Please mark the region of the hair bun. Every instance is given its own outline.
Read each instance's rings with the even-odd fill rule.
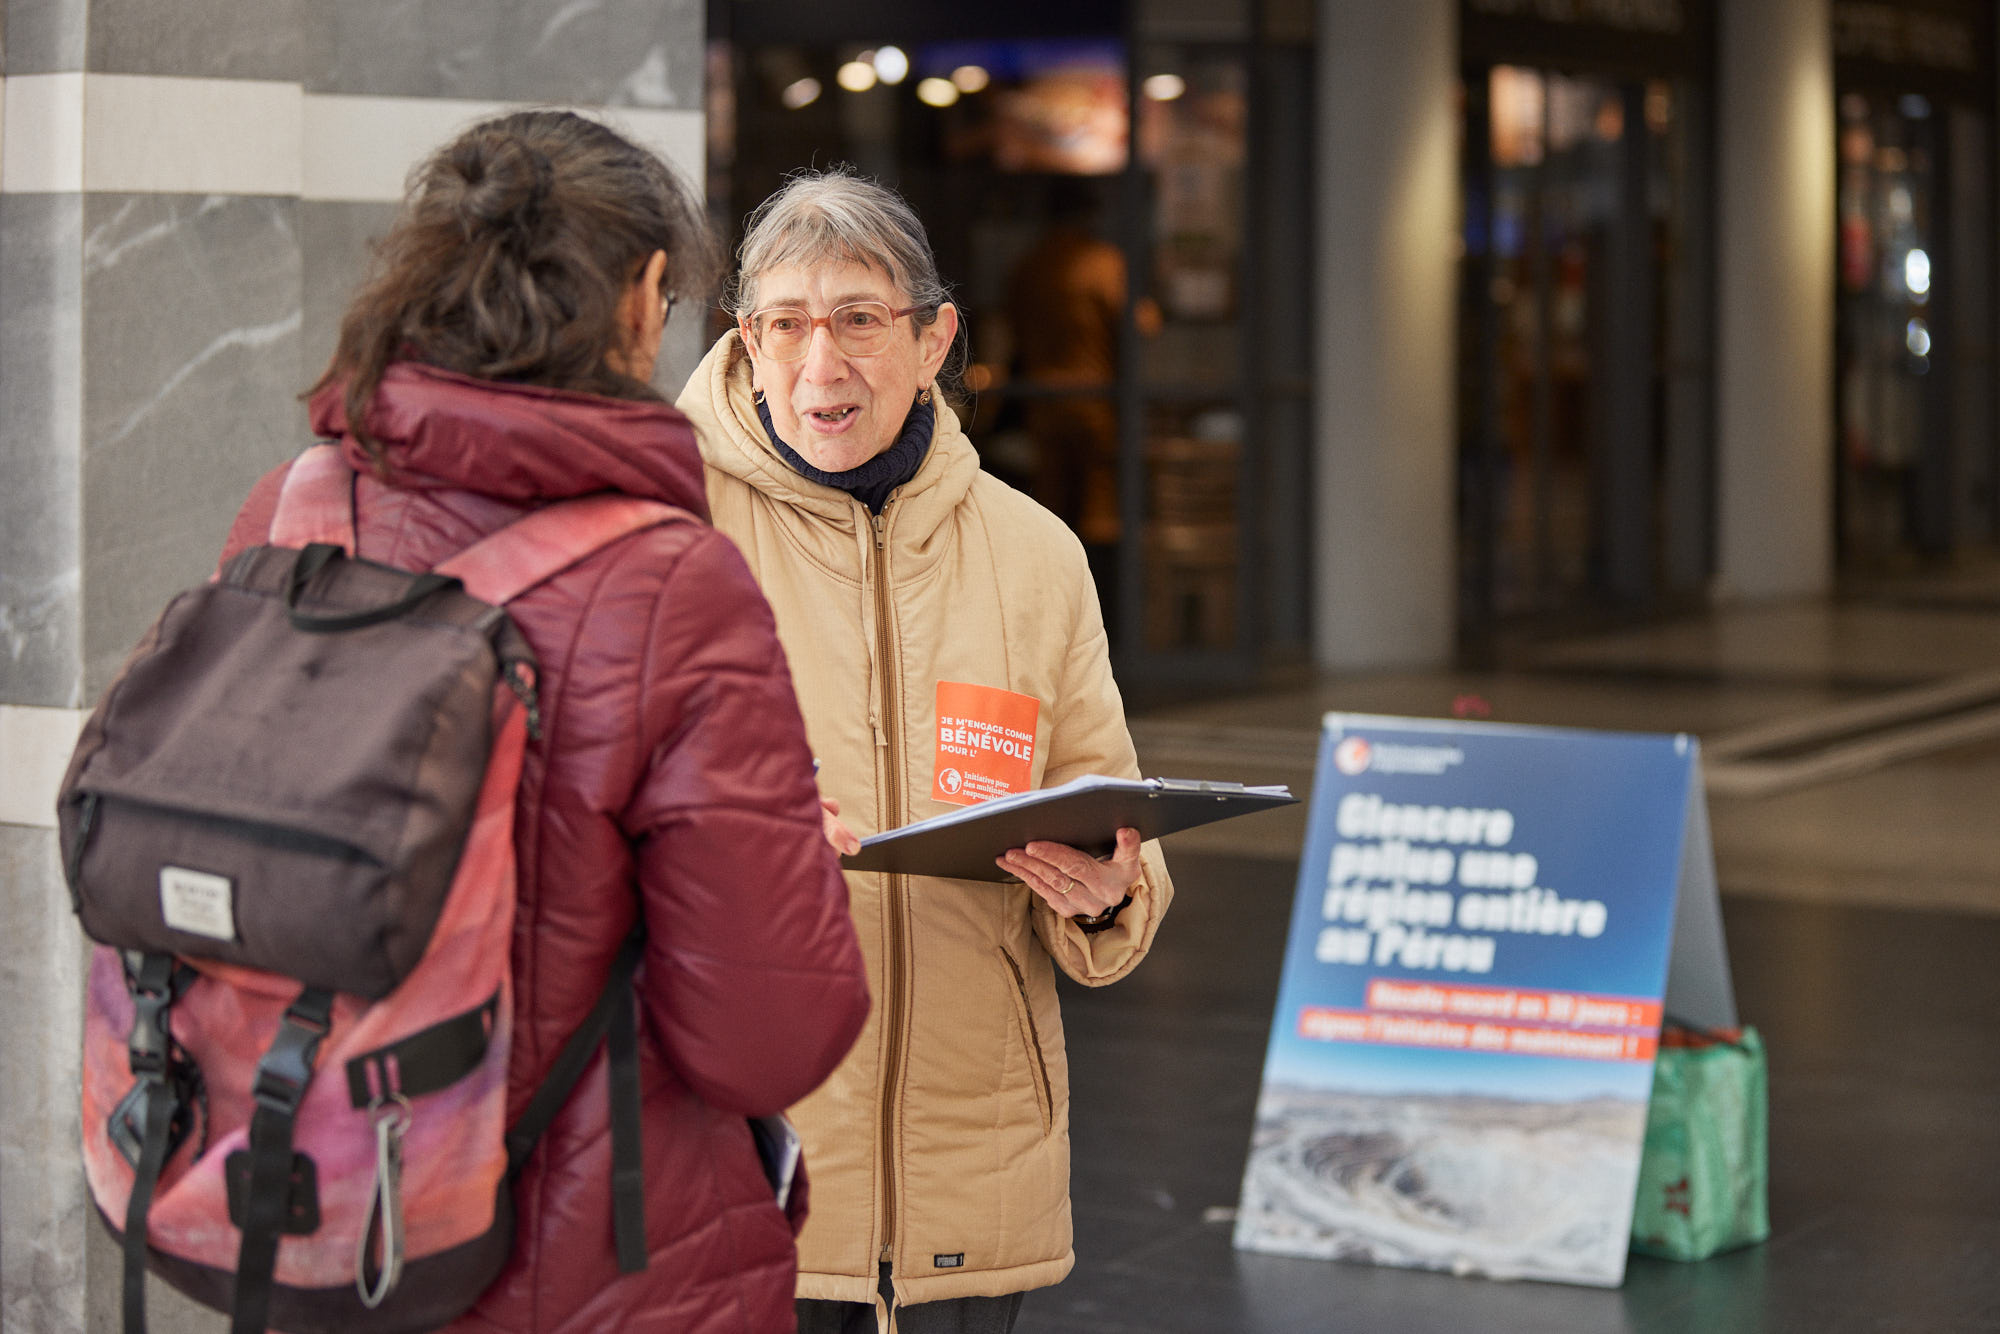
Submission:
[[[469,235],[481,229],[530,232],[554,188],[554,169],[547,155],[512,135],[468,135],[442,165],[457,178],[456,209]]]

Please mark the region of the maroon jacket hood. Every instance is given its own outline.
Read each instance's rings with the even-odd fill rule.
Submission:
[[[367,414],[370,431],[387,452],[392,484],[406,490],[465,490],[516,503],[530,504],[607,491],[666,502],[708,518],[702,464],[691,425],[677,409],[662,401],[630,400],[477,378],[406,360],[389,366]],[[372,462],[347,430],[343,382],[333,382],[316,391],[310,402],[311,425],[319,437],[342,440],[345,458],[357,471],[372,472]]]

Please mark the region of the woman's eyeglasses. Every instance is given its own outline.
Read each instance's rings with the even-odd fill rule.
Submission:
[[[849,356],[870,356],[886,350],[896,320],[925,308],[920,304],[898,310],[878,301],[858,301],[837,306],[825,317],[815,317],[805,310],[791,307],[769,307],[752,312],[744,321],[745,331],[760,354],[781,362],[803,359],[807,354],[815,328],[825,325],[836,346]]]

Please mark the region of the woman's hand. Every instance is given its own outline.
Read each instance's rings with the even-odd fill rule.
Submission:
[[[1031,842],[1024,848],[1012,849],[995,863],[1019,878],[1061,917],[1095,917],[1121,903],[1141,878],[1140,835],[1135,828],[1120,828],[1115,853],[1107,860],[1098,860],[1071,846],[1048,842]]]
[[[861,841],[839,818],[840,805],[837,799],[822,795],[819,800],[823,811],[823,831],[827,841],[838,854],[850,855],[860,850]]]

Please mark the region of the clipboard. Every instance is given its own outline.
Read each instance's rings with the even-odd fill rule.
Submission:
[[[786,1115],[780,1113],[748,1118],[762,1167],[780,1210],[787,1207],[798,1164],[802,1156],[802,1140]]]
[[[845,869],[1006,883],[1017,879],[996,864],[996,858],[1033,840],[1065,843],[1095,857],[1115,851],[1117,829],[1133,826],[1148,840],[1220,820],[1297,803],[1287,787],[1176,779],[1123,779],[1089,774],[1060,786],[997,798],[865,838],[859,852],[841,858]]]

